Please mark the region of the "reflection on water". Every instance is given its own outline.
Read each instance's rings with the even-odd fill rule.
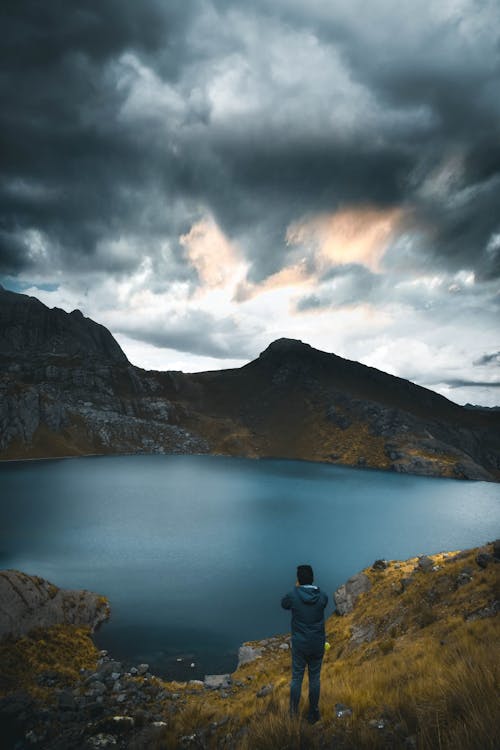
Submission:
[[[294,581],[295,565],[308,561],[315,569],[317,583],[330,594],[341,582],[379,557],[404,558],[421,553],[474,546],[494,537],[500,530],[500,485],[421,478],[293,461],[256,461],[204,456],[134,456],[0,464],[0,565],[40,575],[61,586],[88,588],[110,597],[113,618],[97,635],[98,644],[125,661],[147,662],[159,673],[182,679],[235,668],[237,647],[244,640],[264,637],[288,630],[288,615],[278,606],[281,595]]]

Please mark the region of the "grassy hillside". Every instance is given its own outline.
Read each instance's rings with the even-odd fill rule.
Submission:
[[[166,726],[155,726],[143,718],[151,711],[151,701],[143,692],[144,702],[126,707],[135,724],[127,735],[117,735],[117,748],[241,748],[245,750],[312,748],[397,748],[425,750],[493,750],[498,749],[500,653],[500,564],[493,556],[493,544],[477,550],[435,554],[426,560],[388,561],[386,568],[365,570],[372,587],[359,597],[352,612],[344,616],[333,615],[327,622],[327,636],[331,645],[322,669],[321,723],[309,727],[304,717],[292,722],[288,717],[288,697],[291,659],[285,635],[252,644],[262,650],[261,657],[234,672],[231,686],[210,691],[199,685],[163,682],[154,677],[146,678],[147,690],[157,696],[153,709],[162,716]],[[60,627],[1,645],[3,694],[19,687],[46,704],[57,699],[57,691],[66,684],[84,692],[79,669],[94,670],[99,655],[83,631]],[[40,687],[40,675],[49,669],[58,676],[55,688]],[[49,742],[38,747],[59,747],[55,738],[64,727],[53,722]],[[106,717],[87,723],[83,735],[101,730]],[[107,713],[123,713],[123,707],[111,703]],[[144,687],[145,679],[132,676],[128,679]],[[307,683],[305,679],[302,708],[306,711]]]

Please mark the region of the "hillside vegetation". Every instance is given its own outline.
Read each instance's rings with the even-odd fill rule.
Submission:
[[[112,683],[111,670],[122,666],[96,651],[87,631],[65,625],[35,632],[16,641],[3,641],[1,648],[2,676],[1,688],[4,695],[22,691],[27,718],[21,732],[32,732],[30,747],[58,749],[104,747],[159,750],[163,748],[239,748],[249,750],[312,748],[450,750],[494,750],[498,748],[500,647],[500,545],[495,542],[480,549],[440,554],[403,561],[381,561],[364,571],[369,588],[358,596],[352,611],[342,616],[335,614],[327,620],[327,637],[331,645],[322,669],[321,722],[310,727],[304,716],[292,722],[287,716],[291,658],[286,634],[250,644],[261,656],[241,667],[217,688],[210,689],[200,683],[171,683],[133,669],[119,676],[121,694]],[[107,675],[98,712],[90,689],[97,673]],[[306,710],[307,678],[303,687],[303,714]],[[64,700],[79,706],[72,714]]]

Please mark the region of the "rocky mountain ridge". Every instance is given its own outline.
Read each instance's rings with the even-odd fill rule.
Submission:
[[[146,371],[132,365],[108,330],[76,311],[50,310],[38,300],[0,288],[0,458],[14,459],[96,454],[141,453],[209,453],[255,457],[277,457],[310,460],[428,475],[499,481],[500,477],[500,412],[493,410],[461,407],[427,389],[369,367],[315,349],[299,341],[283,338],[272,343],[259,357],[241,368],[200,373]]]

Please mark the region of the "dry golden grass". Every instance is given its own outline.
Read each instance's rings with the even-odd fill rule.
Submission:
[[[232,688],[224,698],[219,691],[194,690],[188,684],[161,682],[166,689],[180,694],[173,713],[168,701],[156,707],[157,712],[164,712],[168,727],[159,729],[144,727],[129,747],[133,750],[162,750],[184,746],[214,749],[233,745],[244,750],[324,750],[331,748],[350,750],[375,750],[385,748],[408,750],[407,737],[412,737],[417,750],[498,750],[500,657],[500,632],[498,615],[469,620],[465,618],[500,599],[500,564],[490,563],[484,571],[475,563],[476,549],[457,559],[442,554],[431,556],[437,570],[427,573],[415,571],[417,560],[391,561],[384,571],[365,570],[371,581],[371,590],[359,597],[353,612],[343,617],[334,615],[327,620],[327,635],[332,647],[324,659],[320,708],[323,721],[310,727],[303,717],[291,722],[288,716],[290,653],[278,649],[265,652],[262,658],[240,668],[232,677],[243,684]],[[3,693],[18,685],[42,700],[50,700],[49,690],[38,686],[35,678],[45,670],[55,671],[68,683],[77,679],[80,668],[95,669],[98,654],[86,630],[69,626],[58,626],[15,641],[4,641],[0,649]],[[359,643],[352,641],[352,628],[371,624],[374,639]],[[342,703],[352,708],[352,717],[336,718],[335,703]],[[457,586],[457,578],[464,568],[472,569],[472,581]],[[274,691],[266,698],[256,698],[257,690],[271,682]],[[304,681],[302,711],[307,709],[307,676]],[[384,729],[373,728],[369,721],[384,720]],[[410,578],[410,583],[403,591],[401,581]]]
[[[79,669],[94,669],[97,663],[98,651],[91,638],[89,629],[72,625],[57,625],[53,627],[33,630],[30,634],[14,640],[9,638],[0,641],[0,696],[6,695],[13,691],[21,689],[26,690],[35,698],[46,701],[51,695],[50,689],[38,687],[37,678],[45,672],[56,673],[60,684],[72,684],[79,678]]]

